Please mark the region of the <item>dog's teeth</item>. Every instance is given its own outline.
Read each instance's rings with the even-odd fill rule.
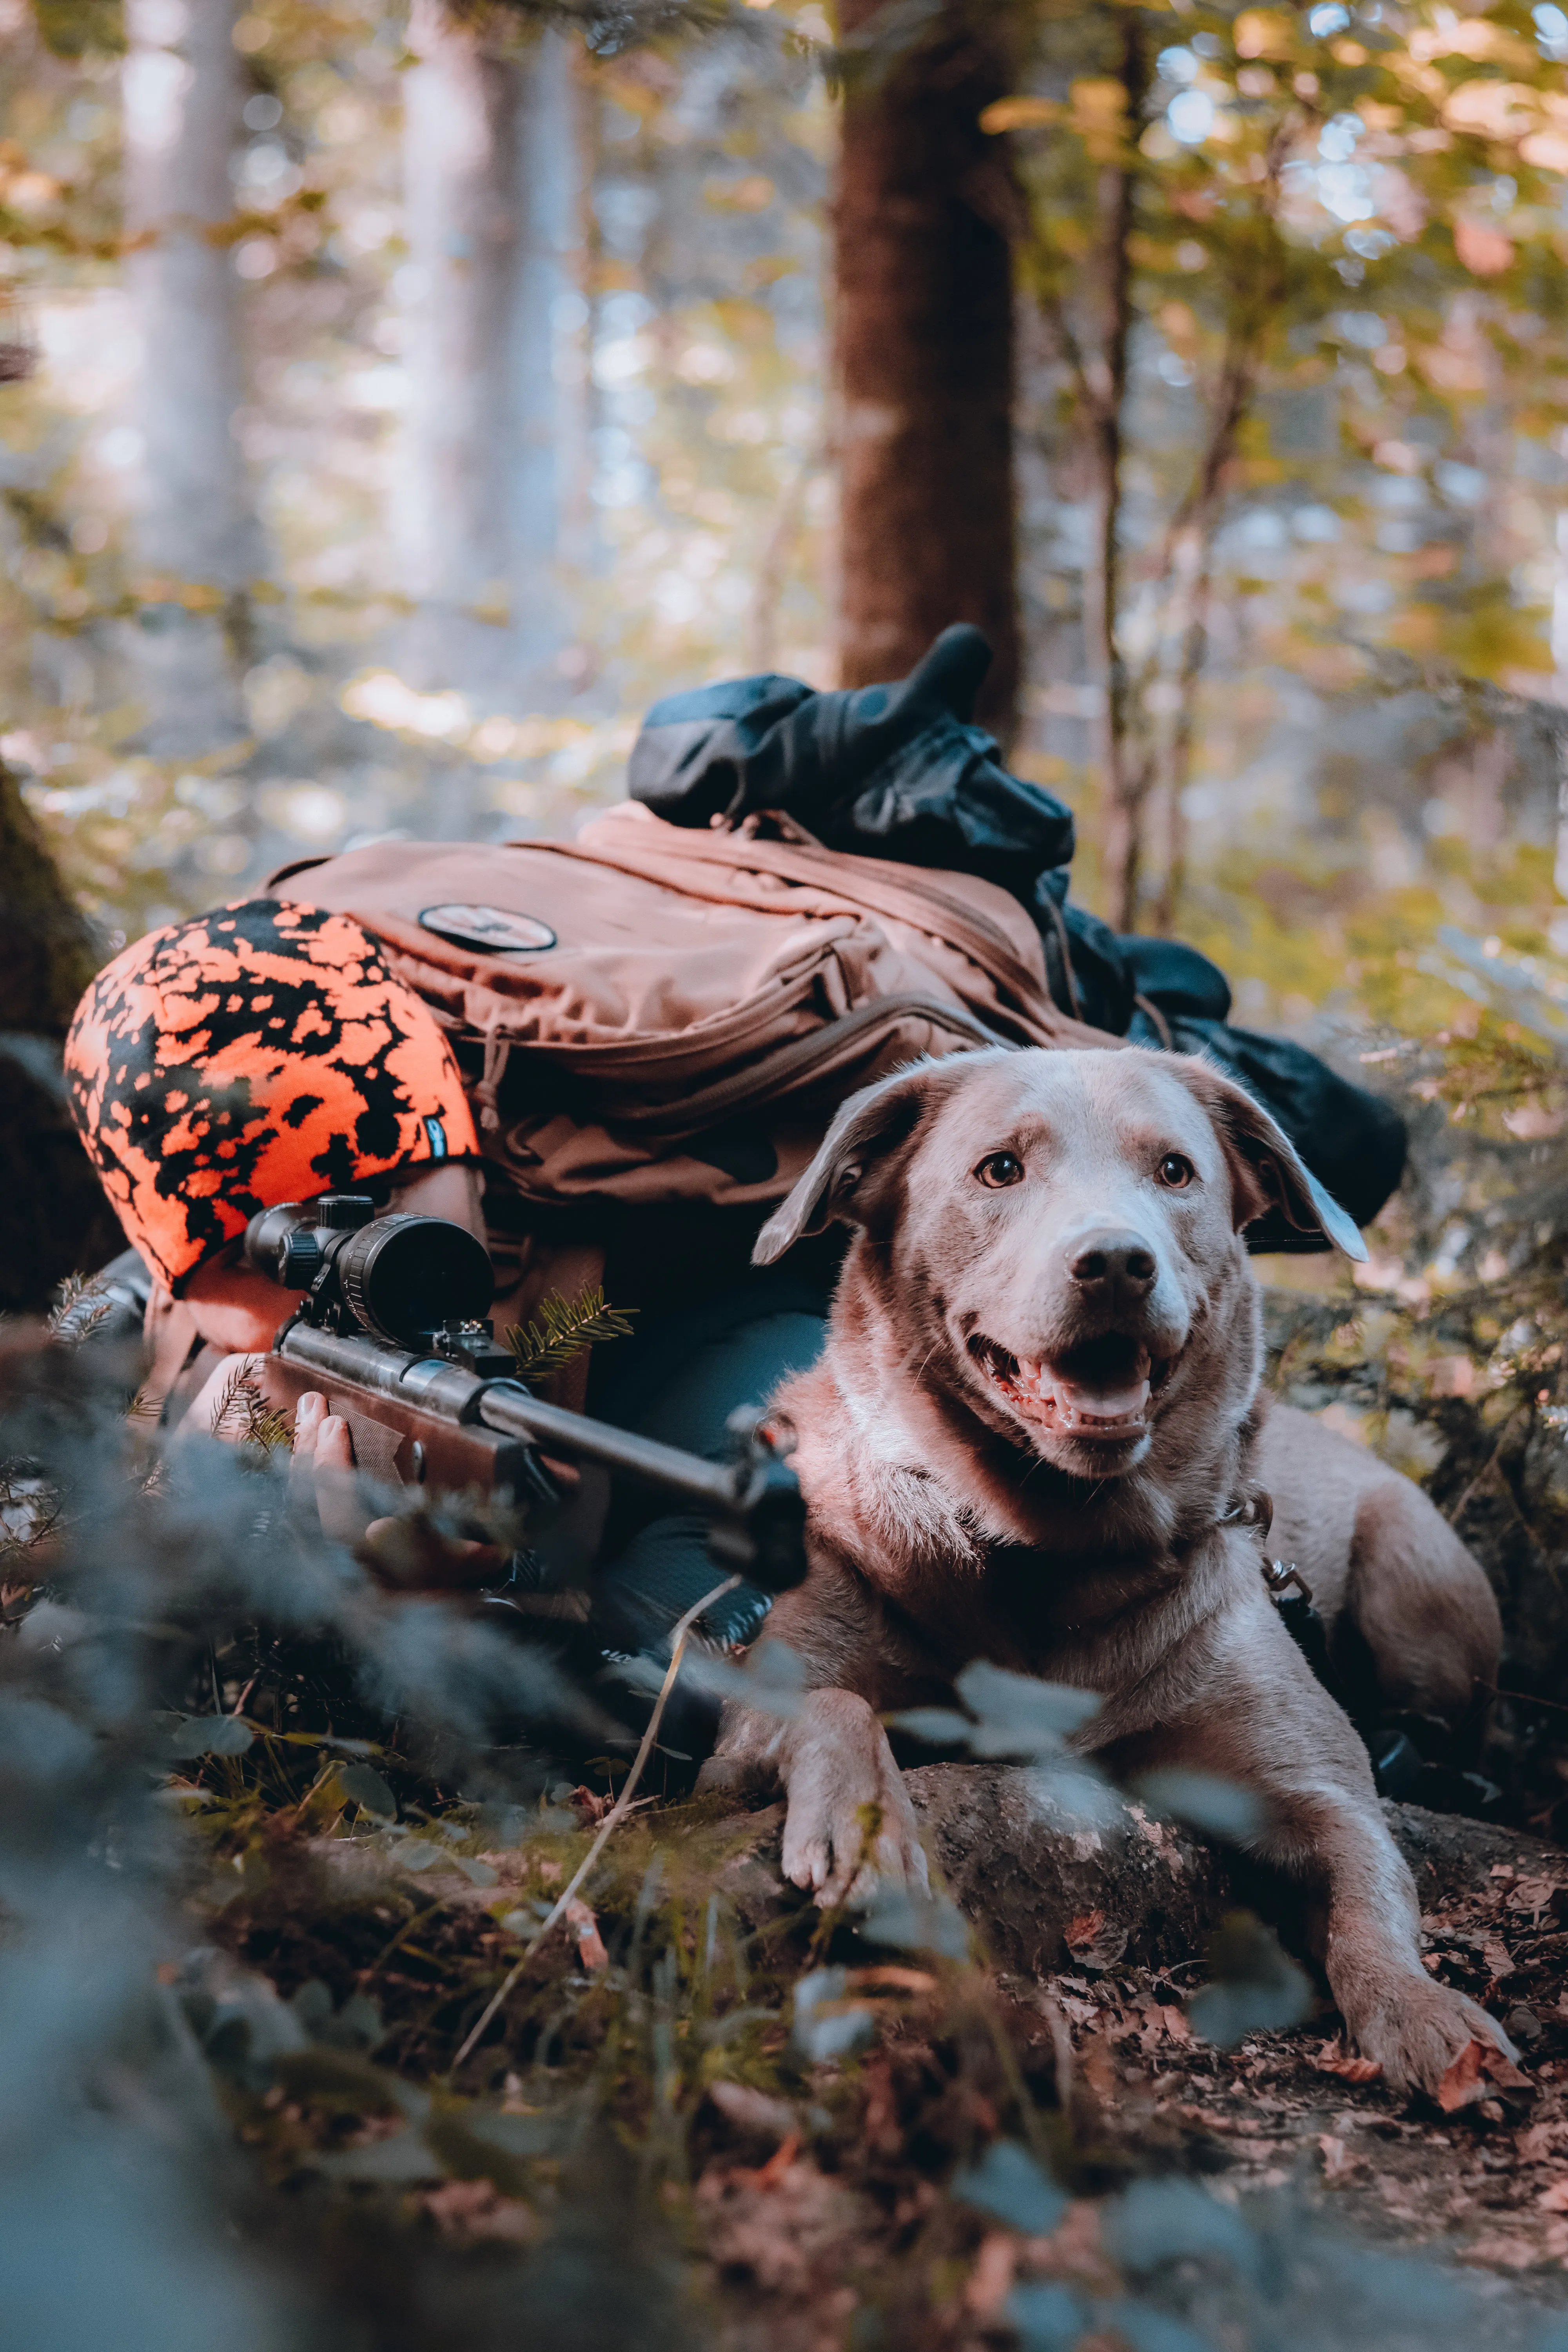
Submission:
[[[1133,1422],[1142,1418],[1150,1398],[1150,1382],[1146,1376],[1124,1391],[1109,1393],[1088,1391],[1070,1382],[1058,1381],[1058,1400],[1073,1425],[1087,1428]]]

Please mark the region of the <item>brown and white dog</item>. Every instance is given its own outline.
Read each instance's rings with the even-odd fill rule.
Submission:
[[[823,1357],[773,1401],[795,1424],[808,1517],[809,1578],[775,1605],[769,1629],[805,1662],[808,1694],[790,1721],[731,1704],[708,1780],[772,1780],[787,1792],[784,1870],[824,1903],[843,1899],[866,1857],[866,1806],[879,1809],[875,1869],[925,1883],[926,1858],[879,1715],[949,1697],[953,1677],[974,1658],[1097,1694],[1100,1709],[1073,1739],[1120,1778],[1176,1767],[1239,1783],[1260,1802],[1259,1854],[1314,1884],[1321,1897],[1325,1973],[1352,2034],[1394,2085],[1433,2087],[1472,2035],[1509,2047],[1497,2024],[1422,1968],[1415,1885],[1382,1820],[1363,1742],[1305,1664],[1263,1585],[1258,1539],[1235,1507],[1254,1482],[1273,1490],[1279,1537],[1293,1549],[1329,1616],[1353,1620],[1394,1701],[1460,1718],[1497,1668],[1498,1610],[1480,1570],[1415,1488],[1305,1415],[1275,1406],[1258,1429],[1261,1314],[1242,1232],[1270,1203],[1360,1256],[1361,1240],[1265,1111],[1201,1060],[1142,1051],[996,1051],[953,1057],[899,1073],[845,1105],[806,1175],[762,1232],[754,1255],[764,1264],[834,1218],[855,1225]]]

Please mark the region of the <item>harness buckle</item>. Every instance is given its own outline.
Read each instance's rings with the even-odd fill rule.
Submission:
[[[1265,1584],[1272,1598],[1279,1601],[1293,1585],[1302,1600],[1310,1606],[1313,1599],[1312,1591],[1295,1565],[1276,1559],[1263,1562],[1261,1571]]]

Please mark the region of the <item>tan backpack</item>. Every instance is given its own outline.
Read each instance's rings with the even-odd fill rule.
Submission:
[[[447,1031],[471,1088],[485,1149],[527,1199],[555,1204],[606,1197],[644,1204],[694,1200],[759,1205],[783,1199],[808,1161],[834,1109],[847,1095],[910,1059],[996,1044],[1055,1046],[1113,1043],[1058,1011],[1048,995],[1040,941],[1027,913],[1003,891],[979,879],[826,851],[786,820],[769,816],[739,834],[683,829],[626,803],[590,824],[575,840],[487,845],[387,842],[279,870],[269,885],[281,898],[351,914],[384,945],[391,969],[424,999]]]

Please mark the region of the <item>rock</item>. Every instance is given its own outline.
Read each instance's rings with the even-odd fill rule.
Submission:
[[[1247,1906],[1281,1922],[1287,1942],[1300,1945],[1299,1904],[1279,1878],[1136,1805],[1121,1804],[1098,1826],[1067,1826],[1041,1801],[1039,1776],[1025,1767],[952,1763],[914,1769],[905,1776],[942,1881],[978,1930],[986,1955],[999,1969],[1023,1975],[1108,1970],[1120,1966],[1167,1967],[1201,1956],[1208,1937],[1229,1909]],[[1521,1876],[1568,1879],[1568,1852],[1475,1820],[1384,1802],[1384,1817],[1415,1875],[1423,1910],[1483,1887],[1500,1865]],[[748,1848],[727,1865],[719,1883],[748,1925],[753,1927],[801,1906],[805,1898],[781,1880],[779,1864],[784,1808],[774,1805],[750,1817]]]
[[[1026,1768],[949,1764],[917,1768],[905,1777],[948,1890],[978,1927],[990,1958],[1003,1969],[1027,1975],[1117,1964],[1159,1966],[1191,1958],[1236,1897],[1227,1864],[1218,1850],[1173,1823],[1152,1818],[1139,1805],[1121,1805],[1103,1825],[1066,1826],[1041,1804],[1038,1775]],[[1115,1932],[1110,1943],[1089,1925],[1099,1913]],[[1122,1949],[1111,1957],[1111,1942],[1124,1935]]]

